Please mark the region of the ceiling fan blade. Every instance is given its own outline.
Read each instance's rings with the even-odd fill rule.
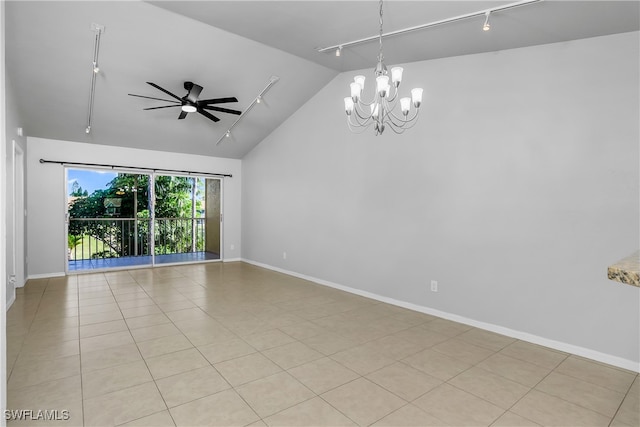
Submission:
[[[173,105],[163,106],[155,107],[145,108],[142,110],[151,110],[167,108],[177,107],[181,107],[181,105],[179,104],[175,105]]]
[[[146,82],[146,83],[167,94],[179,101],[181,102],[182,100],[181,98],[165,89],[161,87],[154,83],[150,82]]]
[[[187,95],[187,100],[188,100],[193,103],[197,103],[198,97],[203,89],[203,87],[196,84],[193,84]]]
[[[197,111],[204,116],[215,122],[218,122],[220,119],[204,110],[199,108]]]
[[[203,106],[200,108],[204,109],[221,112],[238,115],[242,114],[242,112],[237,110],[233,110],[219,107],[209,106]]]
[[[182,110],[178,118],[179,119],[183,119],[187,117],[188,113],[189,112],[183,111]]]
[[[227,97],[223,98],[218,98],[214,99],[202,100],[198,101],[198,104],[201,105],[216,104],[221,103],[238,102],[237,98],[233,97]]]
[[[149,99],[162,101],[169,102],[174,102],[178,103],[178,101],[164,99],[152,97],[145,96],[133,94],[129,94],[127,95],[137,97]]]

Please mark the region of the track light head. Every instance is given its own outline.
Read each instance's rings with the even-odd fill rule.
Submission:
[[[491,12],[489,11],[488,10],[485,14],[486,18],[482,28],[485,32],[490,30],[491,28],[491,26],[489,20]]]
[[[335,52],[335,56],[338,57],[340,57],[341,56],[342,46],[338,46],[338,47]]]

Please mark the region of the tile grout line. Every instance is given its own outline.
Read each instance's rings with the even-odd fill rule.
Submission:
[[[80,387],[81,397],[82,419],[82,425],[85,426],[86,424],[86,417],[84,400],[84,377],[82,367],[82,353],[80,333],[80,283],[76,277],[77,284],[78,306],[78,349],[79,353],[80,373]],[[106,282],[106,276],[105,279]]]
[[[166,410],[170,417],[174,425],[177,425],[166,402],[165,398],[159,388],[155,378],[152,373],[148,365],[147,361],[142,354],[138,345],[138,343],[133,335],[124,315],[121,310],[121,314],[134,343],[143,362],[160,397],[161,398]],[[135,282],[140,286],[148,297],[153,301],[153,299],[146,291],[137,281],[134,277]],[[151,414],[140,417],[139,419],[149,416],[154,414]],[[130,420],[121,424],[123,424],[134,420]],[[163,412],[162,410],[157,412]],[[118,303],[119,309],[120,307]]]
[[[635,381],[638,381],[638,378],[640,378],[640,375],[636,375],[636,376],[629,386],[616,410],[609,423],[609,427],[611,425],[617,416],[622,406],[629,395]]]

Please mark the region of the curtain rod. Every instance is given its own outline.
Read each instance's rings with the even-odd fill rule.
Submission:
[[[227,177],[231,178],[233,174],[226,174],[202,172],[179,170],[156,168],[138,167],[117,165],[113,165],[92,163],[70,162],[57,161],[40,159],[39,162],[42,164],[47,163],[65,165],[82,166],[86,166],[101,167],[115,169],[123,169],[142,170],[156,172],[172,172],[185,174],[192,175],[215,176],[220,177]]]

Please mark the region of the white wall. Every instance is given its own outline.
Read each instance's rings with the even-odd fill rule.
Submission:
[[[29,278],[64,274],[66,258],[66,237],[64,233],[64,224],[66,184],[64,180],[64,167],[54,164],[40,164],[39,159],[92,163],[216,173],[232,174],[233,178],[224,178],[223,186],[223,218],[224,260],[239,258],[241,249],[241,195],[241,164],[239,160],[106,146],[29,137],[27,157],[27,192],[28,270]],[[176,144],[187,144],[189,141],[176,141]],[[232,251],[231,245],[236,246]]]
[[[638,249],[639,223],[639,36],[637,32],[534,47],[405,64],[404,92],[417,85],[426,91],[418,125],[400,136],[388,131],[376,138],[372,130],[357,136],[347,130],[342,102],[355,71],[339,75],[243,159],[243,258],[363,291],[462,317],[543,342],[638,370],[640,341],[640,289],[607,280],[607,266]],[[431,278],[439,281],[439,293],[428,290]],[[371,70],[362,70],[371,81]]]

